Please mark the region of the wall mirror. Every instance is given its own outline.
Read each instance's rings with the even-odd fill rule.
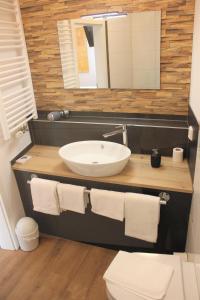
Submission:
[[[127,14],[113,13],[102,15],[95,15],[82,17],[78,19],[57,21],[60,49],[64,88],[68,89],[85,88],[139,89],[160,89],[160,50],[161,28],[161,11],[149,11]]]

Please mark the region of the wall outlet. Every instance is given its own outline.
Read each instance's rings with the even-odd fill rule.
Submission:
[[[31,159],[31,156],[27,155],[25,155],[16,160],[16,163],[23,164],[27,162],[27,161]]]
[[[188,131],[188,139],[191,141],[195,140],[194,139],[194,127],[193,126],[189,126]]]

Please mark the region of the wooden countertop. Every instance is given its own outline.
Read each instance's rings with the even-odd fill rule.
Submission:
[[[34,173],[44,174],[57,176],[71,178],[116,184],[128,186],[148,188],[153,189],[157,189],[165,191],[173,191],[187,193],[192,193],[193,189],[187,159],[180,163],[174,163],[170,157],[162,157],[162,166],[156,170],[150,166],[150,159],[149,155],[133,154],[129,162],[123,171],[118,175],[107,177],[87,177],[75,174],[70,170],[67,167],[58,155],[58,147],[35,145],[25,154],[33,156],[30,160],[23,164],[14,163],[13,168],[14,170],[23,171]]]

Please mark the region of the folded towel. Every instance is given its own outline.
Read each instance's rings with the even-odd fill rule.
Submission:
[[[91,202],[92,208],[92,212],[96,213],[97,214],[121,221],[123,221],[124,217],[124,193],[110,191],[104,190],[92,189],[90,193]]]
[[[134,253],[130,253],[119,251],[119,252],[114,259],[105,273],[103,277],[105,280],[118,285],[125,289],[133,293],[146,299],[155,299],[159,300],[164,298],[167,292],[174,270],[172,266],[168,265],[158,262],[156,262],[150,258],[144,258],[139,255]]]
[[[158,197],[148,195],[133,193],[126,193],[125,196],[125,235],[128,236],[147,241],[152,243],[156,243],[158,234],[158,227],[160,216],[160,198]]]
[[[60,215],[60,209],[57,194],[57,186],[58,182],[44,179],[37,178],[33,178],[30,184],[31,188],[31,192],[33,204],[33,209],[36,211],[48,214],[55,215]]]
[[[67,210],[73,211],[78,213],[85,214],[85,208],[86,208],[89,201],[88,196],[85,192],[86,191],[86,187],[59,183],[57,187],[59,200],[60,204],[60,207],[62,211]]]

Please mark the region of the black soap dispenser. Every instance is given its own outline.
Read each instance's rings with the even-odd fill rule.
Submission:
[[[151,166],[154,168],[159,168],[161,164],[161,155],[158,149],[152,149],[151,160]]]

